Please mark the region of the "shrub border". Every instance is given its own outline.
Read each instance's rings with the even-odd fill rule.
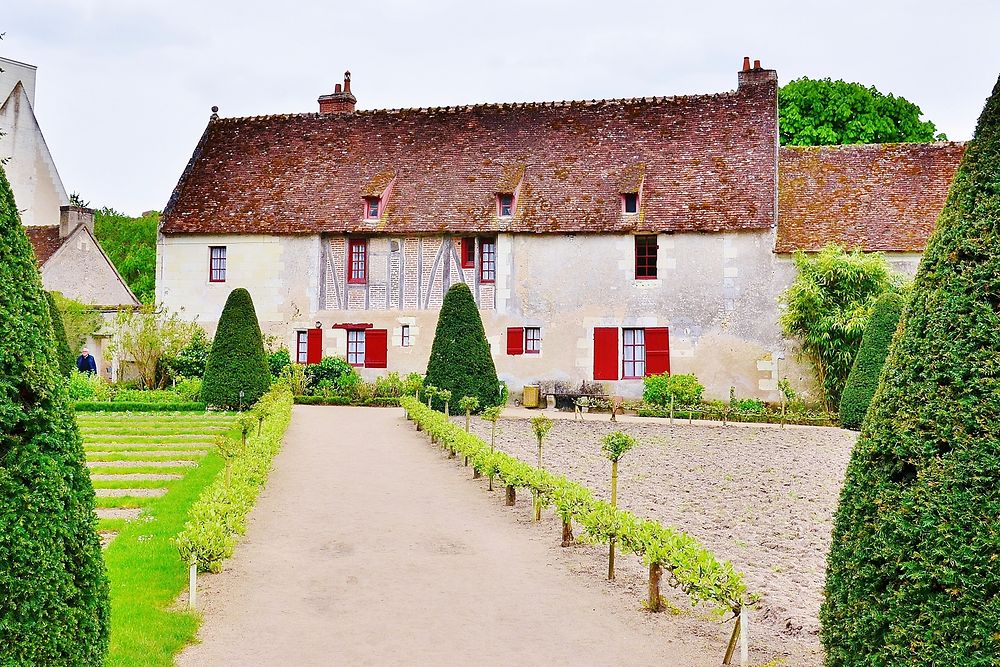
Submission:
[[[311,405],[342,406],[385,407],[400,407],[400,400],[398,397],[376,397],[360,400],[352,397],[336,395],[328,396],[295,395],[294,398],[294,404]]]

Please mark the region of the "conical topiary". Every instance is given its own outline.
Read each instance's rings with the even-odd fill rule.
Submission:
[[[501,400],[501,389],[481,318],[470,290],[465,283],[456,283],[446,293],[440,312],[424,384],[450,391],[454,402],[468,396],[477,398],[481,409],[499,404]]]
[[[268,359],[264,350],[262,335],[250,294],[245,288],[236,288],[229,296],[221,315],[206,367],[201,393],[202,398],[208,405],[230,409],[241,409],[253,404],[268,390],[271,380]]]
[[[47,301],[54,336],[56,344],[56,352],[58,367],[61,374],[68,377],[75,366],[76,358],[69,346],[62,317],[58,309],[55,299],[51,293],[46,291],[45,294]]]
[[[893,291],[885,294],[878,299],[873,307],[872,314],[865,328],[860,346],[853,365],[847,378],[841,398],[839,414],[843,427],[851,429],[860,428],[876,389],[905,301],[903,295]]]
[[[903,666],[952,665],[983,667],[996,665],[1000,654],[1000,83],[998,79],[962,161],[916,277],[911,297],[849,465],[834,524],[821,619],[827,665]]]
[[[0,166],[0,665],[102,665],[108,646],[109,618],[109,590],[96,528],[94,491],[84,461],[82,442],[69,406],[65,380],[59,373],[48,305],[31,247],[21,225],[9,183]]]

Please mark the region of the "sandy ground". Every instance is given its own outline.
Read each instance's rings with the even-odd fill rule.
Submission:
[[[251,515],[247,535],[222,574],[201,576],[199,598],[205,616],[198,643],[178,656],[178,665],[331,665],[344,664],[469,665],[720,665],[730,627],[691,611],[652,615],[640,610],[646,574],[634,558],[622,559],[617,582],[607,583],[604,549],[591,546],[559,547],[560,524],[549,512],[540,524],[531,524],[528,496],[519,496],[516,508],[504,508],[500,489],[492,493],[455,459],[449,459],[406,421],[399,410],[340,407],[295,406],[293,421],[267,485]],[[776,654],[752,650],[753,664],[761,664]]]
[[[604,495],[610,484],[610,465],[600,452],[600,437],[613,430],[624,430],[637,438],[641,444],[620,462],[619,504],[641,516],[655,518],[689,532],[720,557],[731,560],[745,574],[750,589],[763,595],[758,617],[758,632],[775,651],[805,652],[787,664],[821,664],[818,615],[833,516],[851,449],[857,434],[842,429],[798,426],[781,429],[770,425],[693,423],[678,420],[671,428],[665,419],[628,419],[616,425],[609,422],[608,415],[588,415],[585,422],[576,422],[560,413],[543,449],[546,467],[575,479]],[[527,419],[502,419],[497,446],[534,464],[537,446]],[[472,430],[489,441],[489,424],[473,417]]]

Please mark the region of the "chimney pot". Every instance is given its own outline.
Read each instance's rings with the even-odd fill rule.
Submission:
[[[746,56],[745,56],[743,60],[742,70],[745,71],[749,71],[750,69],[750,58]]]
[[[320,109],[320,114],[338,114],[351,113],[355,112],[356,98],[351,92],[350,87],[350,71],[344,73],[344,84],[336,83],[333,93],[320,96],[318,100]]]
[[[761,62],[759,59],[755,59],[757,60],[754,60],[754,69],[757,70],[761,69]]]
[[[344,76],[344,92],[349,93],[351,90],[350,83],[351,79],[351,75],[350,71],[345,71]]]
[[[341,93],[342,91],[342,84],[338,83],[336,84],[335,85],[335,93]]]

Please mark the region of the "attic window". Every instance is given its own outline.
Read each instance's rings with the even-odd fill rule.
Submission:
[[[380,211],[380,197],[365,197],[365,219],[378,219]]]
[[[633,214],[638,212],[638,192],[623,193],[623,212],[627,214]]]
[[[499,217],[512,217],[514,208],[514,194],[502,193],[497,195],[498,207],[498,213]]]

